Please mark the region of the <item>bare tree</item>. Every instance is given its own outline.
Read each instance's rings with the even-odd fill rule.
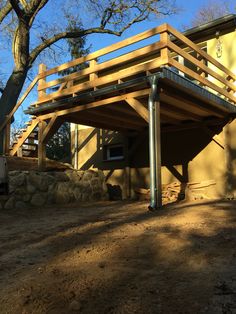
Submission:
[[[77,0],[67,0],[63,1],[53,0],[2,0],[0,3],[0,35],[3,31],[8,32],[12,47],[12,54],[14,62],[14,66],[2,89],[2,93],[0,99],[0,125],[16,103],[24,84],[29,70],[33,65],[38,56],[47,49],[56,45],[59,41],[67,39],[80,38],[96,33],[120,36],[123,32],[134,24],[159,15],[168,15],[176,12],[175,0],[89,0],[85,1]],[[67,26],[62,21],[65,16],[68,21],[80,19],[84,26],[77,29],[68,30]],[[52,18],[47,11],[48,6],[54,4],[53,14],[58,13],[59,18],[57,24],[51,22]],[[92,16],[93,24],[91,27],[91,22],[86,24],[86,14],[90,11],[87,16]],[[2,138],[0,138],[0,154],[2,151]],[[40,23],[40,18],[43,12],[44,21]],[[68,10],[72,6],[73,10]],[[64,1],[67,5],[63,6]]]
[[[213,20],[221,17],[225,15],[230,14],[230,2],[225,0],[226,1],[218,0],[209,0],[202,6],[201,6],[194,16],[190,26],[193,27],[209,22]]]

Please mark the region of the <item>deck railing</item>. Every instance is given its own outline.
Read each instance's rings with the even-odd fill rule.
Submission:
[[[51,69],[46,69],[45,65],[40,65],[38,74],[0,127],[0,131],[7,130],[5,135],[9,137],[9,129],[11,118],[38,82],[38,101],[32,106],[39,106],[44,103],[67,97],[76,95],[81,92],[92,90],[116,83],[122,82],[132,77],[156,72],[160,67],[165,66],[173,68],[179,72],[229,101],[236,104],[236,75],[198,46],[182,34],[166,23],[157,27],[134,36],[99,50],[88,55],[60,65]],[[85,69],[63,76],[61,75],[62,71],[74,68],[83,65]],[[145,40],[151,38],[156,39],[153,44],[145,45]],[[118,51],[128,47],[132,50],[119,55]],[[110,54],[116,52],[118,56],[108,58]],[[139,42],[139,49],[131,48]],[[100,61],[105,55],[107,59],[104,61]],[[5,142],[9,144],[9,140]]]
[[[198,46],[182,34],[166,23],[160,26],[132,37],[90,54],[86,57],[82,57],[49,70],[41,69],[39,76],[39,98],[36,105],[62,98],[75,95],[83,91],[89,90],[93,90],[100,87],[126,80],[130,77],[147,72],[151,73],[156,71],[162,66],[169,66],[176,69],[188,77],[230,101],[236,104],[236,98],[234,95],[236,88],[234,84],[236,81],[236,75]],[[143,41],[148,38],[159,35],[158,41],[113,58],[100,62],[98,60],[108,54]],[[88,64],[86,68],[80,71],[61,77],[50,79],[51,75],[57,75],[62,71],[84,64]],[[178,56],[182,56],[182,61],[178,62]],[[56,87],[56,91],[52,89]],[[188,65],[185,64],[188,60]]]

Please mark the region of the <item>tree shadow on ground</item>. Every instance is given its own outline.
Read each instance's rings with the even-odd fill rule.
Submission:
[[[93,205],[76,210],[76,208],[60,209],[53,215],[52,209],[41,213],[41,232],[40,236],[22,238],[17,242],[18,248],[9,246],[9,252],[3,252],[2,259],[8,257],[8,266],[5,270],[5,293],[1,293],[1,302],[4,311],[11,303],[12,313],[75,313],[231,313],[235,312],[236,274],[235,266],[236,215],[234,202],[211,202],[173,205],[154,213],[144,211],[146,203],[125,203],[118,202],[96,205],[96,210]],[[40,222],[37,223],[38,212],[32,217],[23,217],[22,222],[28,219],[28,226],[20,227],[20,232],[38,230]],[[15,254],[22,257],[22,263],[26,263],[24,268],[14,263]],[[12,236],[20,235],[12,228]],[[52,220],[45,226],[46,219]]]

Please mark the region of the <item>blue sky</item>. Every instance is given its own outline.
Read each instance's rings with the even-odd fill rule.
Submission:
[[[149,21],[145,21],[141,23],[136,25],[129,29],[123,34],[121,38],[118,38],[114,36],[106,35],[108,36],[102,35],[90,35],[88,38],[88,43],[92,45],[92,51],[94,51],[113,43],[139,33],[146,30],[157,26],[163,23],[167,23],[179,30],[183,30],[183,26],[189,25],[191,21],[194,17],[196,11],[208,2],[205,0],[177,0],[176,3],[182,9],[178,14],[167,17],[162,18],[158,18],[155,20]],[[232,12],[236,5],[236,1],[230,0]]]

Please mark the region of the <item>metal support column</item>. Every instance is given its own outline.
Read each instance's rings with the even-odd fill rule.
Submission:
[[[150,78],[151,88],[151,92],[149,98],[148,104],[149,110],[149,149],[150,171],[150,203],[149,210],[155,210],[161,208],[162,204],[161,171],[161,139],[160,116],[160,103],[158,91],[158,76],[154,76]]]

